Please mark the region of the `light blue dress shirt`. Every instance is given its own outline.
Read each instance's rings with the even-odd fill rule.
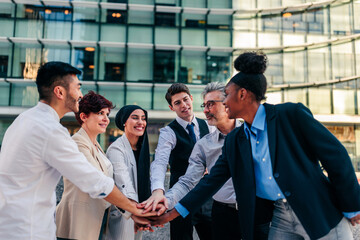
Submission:
[[[250,127],[245,121],[244,126],[245,133],[248,139],[250,138],[253,161],[254,161],[254,168],[256,184],[256,195],[261,198],[270,200],[275,201],[279,199],[285,198],[279,187],[276,182],[273,176],[272,167],[270,156],[267,131],[266,114],[264,106],[260,105],[258,109],[252,124]]]
[[[278,185],[274,179],[271,162],[268,141],[268,137],[267,128],[265,107],[261,104],[258,109],[252,124],[250,127],[245,121],[244,126],[245,133],[248,139],[250,138],[253,161],[254,161],[254,168],[256,184],[256,194],[258,197],[270,200],[275,201],[279,199],[285,198]],[[175,205],[175,209],[178,211],[181,216],[185,217],[189,214],[188,210],[179,203]],[[342,212],[346,218],[351,218],[359,214],[360,214],[360,211],[356,212]]]

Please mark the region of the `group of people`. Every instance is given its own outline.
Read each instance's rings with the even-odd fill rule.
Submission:
[[[264,103],[267,85],[264,73],[267,66],[267,57],[263,53],[245,52],[235,60],[234,66],[238,73],[226,84],[213,82],[207,85],[202,94],[203,102],[202,107],[207,121],[194,117],[192,96],[186,85],[177,82],[170,86],[165,96],[170,108],[177,116],[171,123],[161,129],[154,159],[151,164],[146,129],[148,121],[147,111],[136,105],[125,105],[116,113],[115,124],[124,134],[110,145],[105,154],[97,141],[98,135],[104,133],[109,123],[109,113],[115,106],[104,97],[91,91],[82,97],[81,84],[77,77],[80,71],[68,64],[60,62],[48,62],[39,69],[36,82],[40,98],[38,105],[19,115],[5,133],[0,160],[0,239],[123,239],[142,239],[142,230],[152,230],[151,226],[160,226],[170,221],[170,236],[172,240],[192,239],[194,226],[201,240],[216,239],[352,239],[351,224],[360,224],[360,190],[351,161],[345,148],[324,126],[314,119],[310,111],[301,104],[288,103],[275,105]],[[66,112],[74,112],[81,129],[71,137],[66,129],[59,122]],[[64,192],[61,200],[56,208],[54,189],[62,174],[64,181]],[[170,189],[166,192],[164,184],[168,165],[170,165]]]

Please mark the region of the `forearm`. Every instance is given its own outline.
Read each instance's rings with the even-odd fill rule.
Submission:
[[[141,214],[141,210],[137,208],[135,203],[131,201],[115,186],[114,187],[111,193],[106,197],[104,199],[110,203],[126,211],[130,212],[135,215],[139,215]]]

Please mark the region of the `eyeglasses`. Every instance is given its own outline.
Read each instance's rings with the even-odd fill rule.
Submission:
[[[211,100],[207,101],[207,102],[200,105],[200,107],[204,109],[204,108],[208,108],[209,110],[213,107],[216,102],[223,102],[223,100]]]

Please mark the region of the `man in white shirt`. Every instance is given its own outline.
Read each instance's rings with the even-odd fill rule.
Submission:
[[[221,154],[222,148],[226,135],[236,127],[241,125],[240,121],[228,118],[225,107],[222,102],[225,98],[225,87],[224,83],[214,82],[208,84],[205,88],[202,94],[204,101],[202,105],[204,113],[207,119],[208,124],[217,127],[215,131],[206,135],[196,143],[189,159],[189,165],[186,171],[186,174],[179,178],[178,182],[170,189],[165,194],[169,205],[169,209],[172,209],[176,203],[184,197],[200,181],[207,169],[209,172]],[[232,181],[230,178],[219,191],[213,196],[214,202],[212,208],[212,239],[241,239],[241,235],[239,223],[235,193]]]
[[[194,117],[192,104],[193,100],[189,90],[185,84],[179,83],[174,83],[169,88],[165,97],[169,104],[169,108],[177,114],[177,118],[167,126],[161,129],[158,144],[155,153],[155,158],[151,165],[151,184],[152,196],[144,203],[146,210],[152,205],[154,210],[158,203],[165,201],[164,192],[164,186],[165,176],[167,169],[167,165],[170,164],[170,188],[174,185],[182,175],[184,175],[188,166],[188,159],[197,140],[209,133],[208,125],[204,120]],[[211,226],[211,203],[203,205],[202,209],[194,215],[192,220],[190,216],[184,219],[178,218],[170,223],[170,231],[171,239],[192,239],[194,224],[200,239],[211,239],[211,234],[208,230]]]
[[[0,239],[21,240],[25,239],[36,240],[44,240],[55,239],[55,222],[54,218],[56,202],[55,193],[55,188],[62,174],[82,190],[94,198],[103,198],[111,203],[137,215],[141,215],[142,210],[136,208],[136,204],[127,199],[114,185],[113,179],[105,176],[88,162],[83,154],[79,152],[76,144],[70,136],[66,128],[61,125],[59,121],[67,112],[78,111],[78,103],[82,96],[80,88],[81,84],[76,75],[82,72],[68,64],[60,62],[49,62],[39,69],[36,82],[40,98],[39,104],[19,115],[10,126],[6,132],[2,144],[2,150],[0,160]]]

